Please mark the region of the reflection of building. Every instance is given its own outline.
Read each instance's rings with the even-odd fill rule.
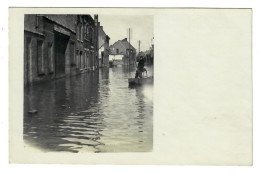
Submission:
[[[98,16],[95,15],[94,19],[89,15],[25,15],[24,22],[24,83],[27,84],[34,82],[63,77],[76,74],[89,69],[94,70],[98,65],[98,54],[97,50],[98,40],[97,38],[98,34],[97,28],[98,22]]]
[[[99,26],[98,33],[98,40],[99,48],[98,46],[99,52],[99,66],[101,67],[105,67],[103,66],[108,67],[109,65],[109,41],[110,39],[108,35],[107,36],[103,29],[103,26]]]
[[[111,61],[116,60],[117,62],[121,61],[121,64],[126,65],[131,65],[135,64],[136,49],[127,41],[127,38],[126,38],[122,40],[119,40],[112,45],[111,47],[110,45],[110,53],[109,60]],[[130,49],[130,53],[129,55],[129,51]]]

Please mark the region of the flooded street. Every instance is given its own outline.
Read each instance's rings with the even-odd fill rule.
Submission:
[[[89,72],[82,74],[49,82],[43,83],[25,88],[24,101],[24,138],[25,142],[35,147],[47,152],[58,152],[56,151],[69,152],[147,152],[152,151],[153,143],[153,85],[133,88],[129,88],[128,83],[128,77],[134,78],[135,68],[131,68],[123,66],[113,68],[101,69],[97,72]],[[36,109],[37,113],[30,113],[28,112]],[[153,73],[148,66],[148,74]]]

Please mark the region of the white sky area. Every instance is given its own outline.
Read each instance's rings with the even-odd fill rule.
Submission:
[[[136,49],[138,53],[138,41],[140,40],[141,44],[140,45],[140,51],[145,51],[149,49],[150,48],[153,41],[152,39],[154,35],[153,36],[154,29],[153,20],[153,16],[133,15],[103,15],[99,15],[99,20],[100,24],[105,32],[110,38],[109,45],[113,45],[116,41],[121,40],[125,38],[129,41],[129,28],[131,28],[130,37],[130,42]]]

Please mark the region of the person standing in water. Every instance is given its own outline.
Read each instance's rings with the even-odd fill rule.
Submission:
[[[144,66],[145,64],[145,58],[144,60],[143,56],[141,56],[139,61],[138,64],[135,76],[135,78],[139,78],[137,77],[142,78],[142,74],[145,70]]]

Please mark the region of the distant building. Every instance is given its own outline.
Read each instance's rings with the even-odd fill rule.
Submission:
[[[98,30],[98,16],[95,15],[94,19],[89,15],[39,15],[31,14],[24,16],[24,82],[25,84],[63,77],[76,74],[84,71],[88,69],[93,71],[98,65]]]
[[[136,59],[139,60],[141,56],[144,57],[147,55],[145,54],[146,52],[141,51],[137,54]]]
[[[119,40],[112,45],[110,47],[110,52],[109,61],[115,61],[119,63],[117,64],[130,65],[128,64],[133,65],[135,64],[136,53],[136,49],[127,41],[127,38],[126,38],[122,40]]]
[[[76,74],[79,70],[81,72],[87,70],[95,70],[98,66],[98,18],[96,14],[94,18],[94,19],[89,15],[77,15],[76,28],[77,28],[76,33],[77,37],[76,54],[76,61],[72,63],[76,66]]]
[[[99,54],[99,67],[108,67],[109,65],[109,41],[110,39],[108,35],[107,36],[103,29],[103,26],[99,26],[98,33],[98,38],[99,48],[98,46],[99,52],[98,50]]]
[[[137,57],[136,59],[138,62],[141,56],[144,58],[145,58],[145,64],[148,65],[152,65],[154,61],[154,45],[152,45],[149,49],[149,50],[139,52],[136,57]]]
[[[150,64],[154,64],[154,44],[152,44],[150,55]]]

